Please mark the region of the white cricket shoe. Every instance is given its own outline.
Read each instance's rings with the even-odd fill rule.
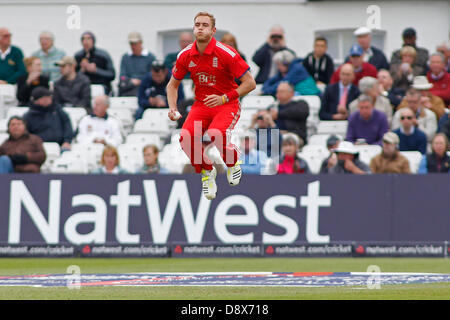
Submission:
[[[241,163],[242,165],[242,161],[238,160],[234,166],[227,169],[227,179],[230,185],[231,186],[235,186],[239,184],[242,176],[242,171],[240,165]]]
[[[217,175],[217,171],[215,167],[214,166],[212,170],[206,170],[202,169],[201,173],[202,177],[202,190],[204,195],[208,200],[212,200],[216,197],[217,187],[215,180]]]

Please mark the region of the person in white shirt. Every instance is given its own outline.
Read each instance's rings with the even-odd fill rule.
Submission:
[[[122,143],[123,139],[121,131],[121,124],[119,120],[106,114],[109,107],[109,98],[105,95],[100,95],[95,98],[94,101],[93,111],[91,115],[87,115],[80,120],[78,127],[77,142],[80,143],[101,143],[105,145],[111,145],[116,147]]]

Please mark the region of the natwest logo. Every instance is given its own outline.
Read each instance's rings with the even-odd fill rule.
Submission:
[[[116,184],[116,194],[74,194],[71,198],[66,194],[62,194],[62,180],[50,180],[48,198],[35,200],[23,180],[11,180],[10,185],[10,193],[8,235],[8,244],[17,244],[23,241],[28,241],[31,234],[36,238],[36,233],[46,244],[56,244],[60,242],[68,242],[74,244],[102,244],[109,242],[124,244],[137,244],[150,241],[156,244],[164,244],[174,241],[174,234],[185,235],[185,239],[175,239],[192,244],[198,244],[208,240],[228,244],[246,244],[258,242],[270,244],[287,244],[298,241],[300,235],[311,243],[330,243],[330,236],[319,234],[320,208],[331,207],[331,196],[320,196],[320,181],[308,182],[306,195],[298,196],[280,194],[258,200],[243,194],[235,194],[224,198],[211,201],[189,188],[186,180],[165,180],[171,183],[171,188],[158,188],[155,180],[134,179],[142,186],[136,194],[130,194],[131,184],[129,179]],[[68,213],[78,206],[92,208],[83,212]],[[45,215],[39,205],[48,200],[48,211]],[[198,199],[200,198],[195,212],[191,199]],[[88,232],[80,230],[81,225],[90,226]],[[22,228],[22,220],[33,221]],[[69,203],[62,204],[61,199],[70,199]],[[285,212],[289,209],[290,215]]]

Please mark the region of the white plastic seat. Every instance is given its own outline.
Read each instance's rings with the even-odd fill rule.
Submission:
[[[310,136],[316,133],[318,124],[320,122],[319,115],[320,108],[321,104],[321,101],[319,97],[315,95],[303,95],[299,96],[296,96],[292,99],[296,101],[300,100],[304,100],[308,105],[309,109],[309,115],[307,119],[307,128],[308,136]]]
[[[270,95],[259,95],[261,96],[253,95],[248,95],[244,97],[243,96],[241,103],[242,109],[257,109],[255,110],[267,109],[270,105],[274,103],[275,101],[274,97]]]
[[[133,132],[136,133],[141,133],[145,132],[150,133],[156,133],[160,135],[161,136],[166,135],[170,133],[170,129],[168,123],[164,121],[160,121],[159,119],[150,119],[146,118],[148,119],[140,119],[136,121],[133,128]]]
[[[75,143],[77,144],[72,144],[71,153],[84,160],[88,167],[88,170],[91,171],[99,167],[100,166],[101,156],[103,152],[104,145],[99,143]]]
[[[108,108],[107,113],[117,119],[121,121],[123,127],[131,130],[134,122],[133,115],[130,109],[126,108]]]
[[[160,150],[161,148],[161,141],[159,135],[150,133],[130,133],[126,138],[126,144],[140,144],[143,148],[143,146],[148,144],[152,144],[156,145]]]
[[[2,142],[4,142],[9,138],[9,134],[5,133],[0,133],[0,145],[4,143]]]
[[[321,120],[323,121],[319,121],[317,128],[316,134],[334,134],[338,135],[345,136],[347,130],[348,122],[347,120],[335,121],[325,121]]]
[[[29,107],[25,106],[20,106],[16,107],[12,106],[13,107],[9,107],[6,112],[6,119],[9,119],[14,116],[18,116],[23,117],[23,116],[29,109]]]
[[[17,106],[16,91],[16,87],[15,85],[7,84],[0,84],[0,118],[5,118],[6,116],[7,111],[8,107],[12,107]]]
[[[330,155],[330,151],[327,149],[326,145],[310,145],[308,144],[304,146],[303,147],[301,151],[302,153],[315,154],[317,155],[325,158],[329,156]]]
[[[359,152],[359,159],[366,164],[369,165],[373,157],[374,157],[382,152],[382,147],[378,145],[355,145],[355,147]]]
[[[325,153],[307,152],[301,152],[297,155],[301,158],[306,161],[310,170],[312,174],[317,174],[320,172],[320,168],[323,161],[323,160],[327,158],[327,156]]]
[[[194,97],[194,93],[192,89],[192,83],[193,83],[192,79],[183,79],[182,82],[184,95],[186,100]]]
[[[7,127],[8,119],[0,119],[0,133],[6,133],[7,131]]]
[[[80,174],[84,174],[88,173],[88,166],[82,157],[78,156],[70,151],[66,151],[58,158],[54,161],[50,171],[51,173],[70,174],[68,173]]]
[[[118,150],[120,162],[120,166],[130,173],[136,172],[143,164],[143,145],[139,143],[135,144],[129,143],[119,145]]]
[[[60,157],[60,152],[61,152],[59,144],[55,142],[44,142],[43,145],[46,155],[46,159],[44,163],[41,167],[41,172],[45,173],[50,172],[52,167],[55,160]]]
[[[63,109],[68,115],[71,121],[73,131],[75,132],[78,126],[79,121],[85,116],[87,115],[87,113],[85,109],[81,107],[64,107]]]
[[[419,151],[401,151],[400,153],[408,159],[410,166],[411,173],[415,174],[418,172],[419,166],[423,156]]]
[[[326,146],[328,138],[332,135],[330,134],[313,134],[315,135],[311,135],[308,139],[308,144],[306,145],[315,145]],[[344,138],[340,135],[336,135],[342,140]]]
[[[138,101],[137,97],[131,96],[133,97],[109,97],[110,105],[109,107],[112,109],[117,108],[125,108],[130,109],[132,113],[133,112],[138,109]]]
[[[104,85],[96,84],[91,84],[90,87],[91,95],[91,99],[93,99],[98,96],[103,95],[105,94],[105,90],[103,86]]]

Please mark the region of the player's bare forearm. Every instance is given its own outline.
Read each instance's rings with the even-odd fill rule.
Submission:
[[[256,83],[252,75],[247,71],[239,80],[242,82],[236,90],[239,94],[239,97],[241,97],[247,94],[256,88]]]
[[[177,110],[178,90],[180,83],[181,82],[173,77],[172,76],[166,88],[168,104],[170,110]]]

